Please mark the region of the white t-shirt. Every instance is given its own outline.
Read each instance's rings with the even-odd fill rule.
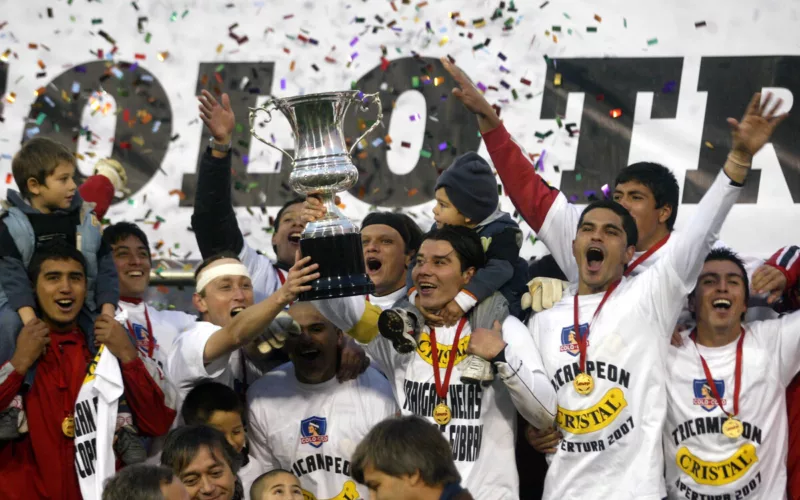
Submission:
[[[667,422],[663,432],[668,494],[670,498],[693,498],[693,494],[710,495],[706,498],[741,498],[771,500],[785,498],[788,430],[785,389],[800,369],[800,313],[796,312],[778,319],[745,324],[745,337],[743,341],[741,383],[738,419],[743,423],[744,431],[741,437],[732,439],[721,433],[721,426],[727,418],[710,391],[700,358],[700,353],[706,361],[726,411],[733,412],[737,340],[723,347],[709,348],[687,340],[682,347],[669,347],[667,388],[668,392]]]
[[[259,476],[266,472],[258,461],[253,457],[251,452],[248,463],[240,469],[237,475],[242,484],[244,493],[244,500],[251,500],[250,491],[252,485]]]
[[[127,315],[127,320],[122,322],[123,326],[132,327],[132,334],[136,340],[140,352],[147,354],[149,346],[149,338],[147,330],[147,321],[146,312],[153,330],[152,335],[156,342],[154,353],[161,353],[153,358],[167,360],[171,351],[174,341],[180,332],[193,328],[197,320],[196,316],[179,311],[158,310],[148,306],[143,302],[135,304],[119,300],[117,312],[125,311]]]
[[[588,342],[587,371],[594,377],[595,387],[591,394],[584,396],[575,391],[572,382],[579,370],[578,347],[570,333],[574,329],[573,300],[577,287],[573,286],[553,308],[531,318],[530,329],[552,383],[558,394],[558,424],[564,437],[555,454],[547,456],[550,463],[546,478],[543,498],[622,499],[662,499],[665,495],[661,434],[666,414],[665,361],[669,339],[683,306],[684,297],[693,289],[704,260],[715,240],[726,215],[737,199],[740,189],[731,185],[725,174],[720,174],[701,202],[695,218],[685,231],[672,237],[663,254],[650,268],[634,277],[623,279],[591,326]],[[604,295],[600,293],[579,297],[579,329],[584,332]]]
[[[239,254],[239,259],[247,268],[251,278],[256,303],[267,298],[280,288],[281,284],[286,278],[287,272],[277,268],[267,256],[261,254],[244,242],[243,246]]]
[[[524,325],[510,315],[503,323],[502,334],[508,345],[505,351],[507,363],[497,363],[498,375],[489,387],[461,383],[458,366],[465,358],[471,332],[470,324],[466,323],[459,341],[446,403],[452,411],[452,420],[440,430],[453,447],[453,456],[464,486],[477,498],[489,500],[519,499],[519,482],[515,462],[516,418],[518,409],[526,420],[542,426],[549,426],[554,416],[555,396],[531,338]],[[429,333],[426,326],[420,336],[418,349],[414,354],[403,355],[396,352],[389,341],[379,335],[366,346],[367,354],[385,368],[396,400],[404,415],[416,414],[434,423],[431,412],[437,404]],[[364,298],[349,297],[315,302],[321,313],[344,331],[349,331],[360,319],[365,307]],[[443,376],[456,331],[454,327],[436,329],[440,372]]]
[[[375,369],[369,368],[354,380],[341,383],[335,378],[319,384],[307,384],[297,381],[293,363],[286,363],[268,373],[251,386],[247,395],[249,411],[249,427],[248,434],[252,460],[257,460],[265,471],[280,468],[291,471],[299,478],[303,489],[320,499],[337,498],[368,498],[367,488],[359,485],[351,478],[350,458],[357,445],[375,424],[396,414],[397,410],[389,382]]]
[[[203,361],[203,355],[206,343],[213,334],[222,328],[209,322],[197,321],[191,329],[181,332],[176,338],[167,363],[167,373],[170,380],[179,392],[180,407],[187,394],[201,381],[210,380],[221,383],[233,388],[234,384],[234,374],[230,367],[230,354],[224,355],[205,365]]]

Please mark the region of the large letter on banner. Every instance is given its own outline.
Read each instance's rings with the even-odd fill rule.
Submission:
[[[249,108],[256,106],[258,96],[271,94],[274,71],[274,62],[226,62],[223,67],[218,63],[200,63],[196,95],[200,95],[201,90],[206,89],[219,101],[223,92],[229,94],[232,109],[237,119],[237,132],[234,132],[232,153],[233,185],[232,201],[234,206],[280,206],[297,195],[288,187],[288,179],[291,172],[291,161],[285,155],[281,155],[280,170],[273,174],[265,173],[248,173],[247,168],[251,139],[249,129]],[[193,206],[197,182],[197,174],[185,174],[183,178],[182,189],[186,196],[181,202],[181,206]],[[210,135],[207,128],[203,126],[197,161],[197,165],[207,147]],[[257,122],[257,127],[263,126],[265,114],[260,114],[261,121]],[[283,121],[282,114],[275,112],[272,117]],[[292,155],[292,150],[286,150]]]
[[[707,91],[707,99],[702,139],[717,148],[701,147],[697,170],[687,171],[682,203],[698,203],[704,193],[726,161],[730,143],[730,130],[726,121],[727,117],[741,118],[754,92],[759,92],[765,87],[785,88],[795,92],[800,86],[800,56],[755,56],[751,57],[702,57],[698,86],[698,90]],[[772,143],[794,203],[800,203],[800,142],[797,137],[797,131],[800,127],[800,118],[794,112],[776,130],[772,138]],[[738,202],[743,203],[756,203],[758,194],[761,172],[755,168],[749,175]]]
[[[406,139],[401,136],[391,136],[392,145],[380,144],[373,146],[375,139],[390,135],[392,131],[379,127],[373,135],[367,138],[364,149],[354,151],[354,162],[359,170],[359,181],[349,192],[368,204],[393,207],[404,207],[417,205],[434,199],[434,186],[440,171],[446,169],[457,156],[469,151],[477,151],[480,141],[475,117],[456,99],[450,96],[454,83],[437,58],[413,57],[394,60],[387,66],[378,66],[357,81],[354,87],[366,93],[379,92],[384,110],[383,122],[386,127],[391,121],[394,102],[404,91],[418,91],[424,96],[427,109],[426,127],[420,155],[416,161],[416,165],[407,175],[397,175],[388,168],[386,148],[400,148]],[[353,141],[360,136],[366,124],[349,115],[345,122],[346,137]],[[364,117],[374,117],[375,113],[371,112]]]
[[[654,92],[651,118],[662,119],[676,117],[683,62],[682,58],[595,58],[589,59],[557,59],[556,65],[549,61],[541,114],[542,119],[555,119],[556,115],[564,116],[569,92],[585,92],[574,175],[562,175],[560,190],[569,197],[575,195],[580,203],[587,199],[586,192],[591,191],[597,192],[605,183],[611,185],[621,169],[627,167],[637,92]],[[562,74],[561,86],[553,86],[555,73]],[[621,110],[621,115],[615,118],[609,113],[617,109]]]
[[[94,93],[105,90],[115,100],[118,112],[116,119],[112,157],[125,166],[128,174],[128,186],[133,193],[142,188],[159,169],[170,142],[172,125],[172,112],[166,92],[157,78],[140,65],[123,62],[116,63],[113,73],[107,62],[98,60],[76,66],[59,75],[48,83],[32,105],[22,140],[38,135],[49,137],[76,152],[79,133],[97,140],[90,130],[81,128],[82,113]],[[111,140],[111,137],[102,137],[98,140]],[[34,134],[36,127],[40,132]]]

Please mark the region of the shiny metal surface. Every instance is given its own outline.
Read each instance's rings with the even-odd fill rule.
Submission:
[[[289,178],[289,187],[301,194],[318,194],[329,211],[323,219],[307,224],[302,237],[311,238],[357,232],[357,228],[344,216],[334,203],[335,193],[349,189],[358,181],[358,172],[351,159],[351,154],[361,140],[380,124],[382,117],[381,103],[377,93],[365,95],[357,90],[306,95],[285,99],[271,99],[262,107],[250,109],[250,129],[253,137],[289,157],[292,161],[293,169]],[[290,123],[295,139],[295,156],[259,136],[255,128],[258,112],[265,112],[270,122],[274,110],[280,111]],[[351,103],[358,103],[363,111],[368,110],[369,100],[377,105],[378,113],[376,122],[370,127],[347,149],[343,129],[345,114]]]

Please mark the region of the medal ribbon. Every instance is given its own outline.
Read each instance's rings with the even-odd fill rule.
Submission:
[[[147,333],[148,339],[148,357],[152,358],[153,354],[155,341],[154,339],[151,322],[150,320],[147,306],[145,305],[144,309],[144,313],[146,322]],[[136,343],[137,340],[134,329],[130,321],[127,319],[127,327],[130,335]],[[137,347],[138,350],[138,344]]]
[[[623,273],[624,276],[629,276],[637,266],[643,262],[664,245],[669,240],[670,234],[669,233],[656,243],[645,252],[632,262]]]
[[[435,332],[435,328],[431,328],[430,333],[432,356],[432,362],[434,373],[434,377],[436,393],[442,401],[446,401],[446,399],[449,383],[458,349],[459,340],[463,329],[467,321],[466,315],[459,321],[451,349],[445,372],[444,380],[442,384],[439,364],[438,347]]]
[[[739,397],[741,385],[742,358],[743,344],[745,333],[744,327],[742,328],[739,340],[738,340],[736,349],[735,380],[733,411],[732,414],[725,410],[720,396],[714,383],[712,375],[706,361],[702,355],[698,352],[705,374],[707,381],[720,409],[731,418],[735,417],[739,412]],[[691,332],[690,337],[696,345],[696,328]]]
[[[607,299],[620,283],[619,280],[611,284],[603,296],[596,310],[593,315],[584,335],[580,336],[579,319],[579,300],[577,292],[573,301],[574,317],[574,330],[580,354],[579,361],[580,369],[581,373],[585,373],[585,367],[589,330],[589,326],[599,314]]]

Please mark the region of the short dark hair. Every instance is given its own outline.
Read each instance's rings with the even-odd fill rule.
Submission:
[[[476,269],[483,268],[486,262],[486,258],[480,238],[474,230],[463,226],[444,225],[440,228],[435,227],[423,236],[423,240],[446,241],[450,243],[461,262],[461,270],[464,271],[471,267]]]
[[[622,221],[623,229],[625,231],[627,239],[627,246],[636,246],[638,239],[638,232],[635,221],[627,209],[615,201],[605,199],[593,202],[584,209],[580,216],[577,227],[580,228],[586,215],[593,210],[598,209],[608,209],[619,215]]]
[[[393,477],[409,476],[418,473],[427,486],[441,486],[451,483],[459,483],[461,478],[453,460],[453,452],[450,444],[444,437],[438,427],[432,423],[417,416],[391,417],[375,425],[360,442],[353,455],[351,462],[352,477],[359,483],[364,483],[364,470],[368,465],[376,470]]]
[[[293,472],[283,469],[277,468],[262,474],[255,479],[250,488],[250,498],[253,500],[260,500],[263,494],[266,481],[279,474],[284,473],[294,476]]]
[[[278,232],[280,225],[280,219],[283,214],[290,206],[298,204],[303,204],[305,201],[305,197],[297,196],[287,201],[279,210],[274,220],[273,226],[274,230],[273,235]],[[273,251],[277,253],[277,246],[273,243]]]
[[[399,213],[400,217],[407,229],[409,234],[409,240],[406,244],[405,253],[410,254],[416,253],[418,251],[423,239],[423,233],[419,226],[411,217],[403,213]]]
[[[102,500],[163,500],[163,495],[161,491],[161,486],[170,484],[174,477],[173,471],[166,467],[146,464],[134,464],[123,468],[112,477],[106,481],[102,495]]]
[[[32,257],[28,267],[28,275],[35,288],[43,263],[49,260],[63,261],[74,260],[81,264],[85,275],[86,271],[86,260],[82,253],[73,246],[63,241],[57,241],[43,245],[37,249]]]
[[[174,474],[180,476],[181,472],[189,465],[201,449],[205,447],[209,449],[214,460],[219,463],[223,460],[230,468],[235,476],[241,467],[241,458],[228,442],[224,435],[218,430],[205,425],[191,425],[174,429],[167,435],[161,457],[161,465],[171,468]]]
[[[630,165],[620,171],[615,180],[615,186],[621,184],[629,182],[637,182],[648,188],[654,196],[656,208],[660,208],[669,204],[672,209],[670,217],[666,221],[667,230],[672,231],[676,220],[679,206],[679,186],[675,175],[666,167],[660,164],[651,162],[638,162]]]
[[[207,424],[215,411],[234,412],[243,415],[244,411],[243,403],[235,391],[226,385],[216,382],[205,382],[193,388],[187,395],[182,405],[181,415],[187,425],[200,425]]]
[[[131,236],[138,238],[145,247],[149,250],[150,247],[148,238],[138,225],[124,221],[106,227],[103,232],[103,239],[110,247]]]
[[[46,137],[40,136],[27,141],[14,156],[12,162],[12,174],[23,198],[30,198],[31,194],[28,190],[27,184],[28,178],[34,178],[41,184],[45,184],[47,176],[51,176],[60,163],[65,162],[75,167],[77,163],[74,155],[62,144]]]
[[[705,262],[716,261],[728,261],[732,262],[738,267],[742,274],[745,293],[745,304],[749,303],[749,280],[747,271],[743,261],[734,251],[729,248],[723,247],[718,247],[711,250],[704,261]],[[689,301],[693,301],[695,297],[696,287],[689,295]],[[691,315],[692,319],[696,319],[696,313],[692,311]],[[741,319],[744,320],[744,313]]]

